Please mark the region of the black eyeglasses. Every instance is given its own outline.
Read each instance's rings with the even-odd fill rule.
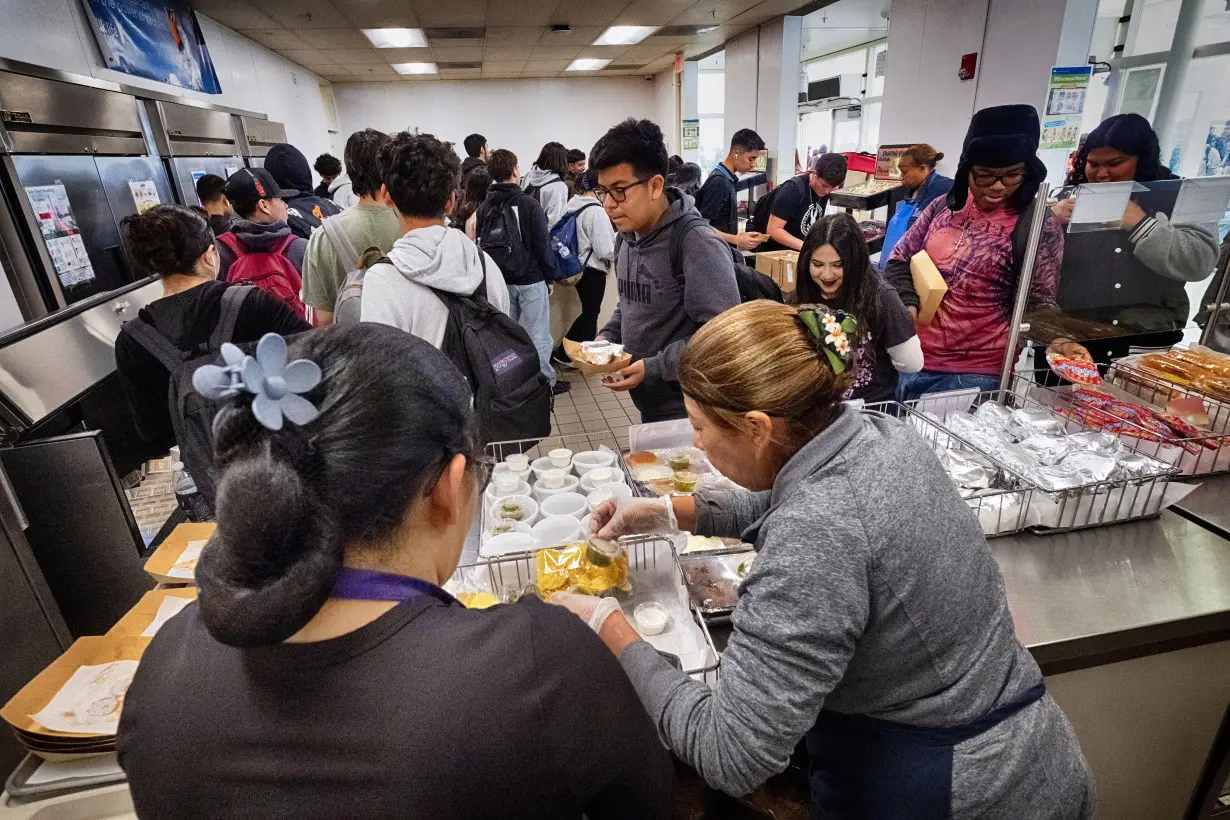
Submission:
[[[643,185],[650,181],[654,177],[650,176],[645,178],[638,179],[635,183],[625,186],[614,186],[610,188],[605,188],[599,187],[594,189],[594,193],[599,202],[604,202],[609,195],[614,202],[619,203],[625,201],[628,191],[638,186]]]
[[[972,176],[974,184],[980,187],[990,187],[998,180],[1008,187],[1021,184],[1024,180],[1026,175],[1025,170],[1001,174],[972,172]]]

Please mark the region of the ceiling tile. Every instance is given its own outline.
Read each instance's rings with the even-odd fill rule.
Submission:
[[[433,55],[437,61],[461,61],[482,60],[484,55],[482,47],[455,47],[438,45],[434,42],[431,49]]]
[[[550,22],[556,4],[555,0],[495,0],[487,5],[486,19],[490,26],[547,26]]]
[[[365,49],[324,50],[318,52],[325,63],[330,64],[350,66],[367,65],[387,65],[391,62],[389,58],[384,52],[389,50]]]
[[[438,76],[442,79],[480,79],[482,75],[481,69],[440,69]]]
[[[428,43],[430,47],[459,48],[465,47],[482,49],[486,44],[486,40],[481,38],[468,38],[456,39],[446,38],[442,39],[434,38],[428,38]]]
[[[534,51],[530,59],[535,61],[544,60],[571,60],[575,58],[582,49],[578,46],[563,47],[539,45]]]
[[[503,60],[484,60],[482,68],[484,72],[518,72],[525,66],[525,60],[501,61]]]
[[[297,31],[306,28],[346,28],[350,23],[326,0],[278,0],[274,2],[262,3],[262,11],[274,18],[287,27]]]
[[[638,45],[627,48],[620,56],[620,59],[627,59],[631,60],[643,57],[646,61],[661,57],[666,54],[673,54],[675,50],[653,45]]]
[[[395,78],[401,76],[389,65],[376,65],[352,65],[346,67],[354,76],[369,79],[378,79]]]
[[[526,62],[524,71],[528,72],[557,72],[565,70],[571,61],[566,59],[564,60],[530,60]]]
[[[312,45],[288,29],[277,27],[279,28],[244,30],[243,35],[269,48],[276,50],[285,50],[292,49],[303,50],[314,49]]]
[[[605,27],[629,4],[629,0],[607,0],[607,2],[594,2],[594,0],[560,0],[551,16],[550,22],[566,24],[574,26],[590,26]]]
[[[488,4],[486,0],[412,0],[413,7],[422,26],[427,27],[466,26],[480,26],[486,24]],[[503,0],[492,0],[493,4],[503,2]]]
[[[762,0],[703,0],[681,15],[673,22],[678,25],[692,25],[703,26],[716,25],[731,20],[744,12],[757,6]]]
[[[483,56],[484,60],[499,61],[505,61],[514,60],[522,62],[529,58],[535,48],[527,46],[521,47],[494,46],[489,46],[483,49]]]
[[[348,68],[343,66],[330,66],[328,67],[316,69],[315,72],[326,79],[332,81],[347,81],[353,79],[354,75],[350,72]]]
[[[334,7],[354,26],[358,28],[406,27],[412,28],[419,25],[418,19],[409,0],[332,0]]]
[[[371,42],[361,33],[353,28],[328,29],[298,28],[297,35],[315,48],[330,49],[354,48],[365,49],[372,48]]]
[[[429,48],[390,48],[374,50],[389,64],[408,62],[430,62],[434,60],[434,51]]]
[[[695,0],[634,0],[612,20],[612,24],[627,25],[651,25],[658,26],[665,25],[671,22],[678,16],[695,4]]]
[[[329,66],[337,66],[341,64],[330,53],[316,49],[307,50],[279,50],[280,54],[293,62],[310,69],[317,70]]]
[[[486,33],[486,46],[534,46],[540,43],[547,31],[545,27],[488,27]]]
[[[761,2],[751,7],[747,10],[731,18],[729,22],[734,25],[757,24],[765,22],[780,15],[774,8],[772,3],[768,2]]]
[[[573,26],[570,32],[556,32],[547,30],[538,45],[547,46],[590,45],[605,30],[603,26]]]
[[[627,45],[609,46],[593,46],[591,45],[584,48],[584,56],[612,59],[622,55],[631,47]]]
[[[210,18],[234,30],[265,29],[277,27],[279,23],[244,0],[196,0],[192,4],[195,9]]]

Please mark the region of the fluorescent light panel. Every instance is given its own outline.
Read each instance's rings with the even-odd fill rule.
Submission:
[[[411,63],[404,63],[392,64],[392,68],[398,73],[404,75],[429,75],[437,73],[437,67],[435,63],[421,62],[413,62]]]
[[[572,61],[566,70],[571,71],[595,71],[600,70],[610,63],[611,59],[583,58],[579,58]]]
[[[592,45],[599,46],[633,45],[639,43],[660,27],[654,26],[636,26],[623,25],[619,26],[612,26],[605,30],[599,38],[592,43]]]
[[[362,32],[376,48],[394,48],[427,47],[426,37],[422,29],[414,28],[378,28],[374,29],[361,29]]]

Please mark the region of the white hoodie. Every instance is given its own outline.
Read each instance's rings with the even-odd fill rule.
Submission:
[[[448,318],[447,306],[430,288],[461,294],[473,294],[484,277],[478,247],[461,231],[440,225],[413,230],[397,240],[388,255],[391,264],[376,264],[365,273],[361,305],[361,321],[381,323],[402,329],[440,348],[443,342]],[[501,272],[492,259],[484,254],[486,269],[486,292],[488,301],[506,315],[510,309],[508,292]]]
[[[611,272],[614,258],[614,248],[616,233],[613,225],[602,206],[595,197],[575,195],[567,202],[566,215],[583,210],[577,217],[578,255],[588,268]]]
[[[521,186],[526,189],[535,186],[539,186],[536,196],[546,215],[550,231],[564,214],[569,195],[568,186],[555,172],[543,170],[534,165],[525,176]]]
[[[354,193],[352,185],[347,174],[343,172],[333,180],[329,187],[329,196],[338,206],[344,209],[357,204],[360,198]]]

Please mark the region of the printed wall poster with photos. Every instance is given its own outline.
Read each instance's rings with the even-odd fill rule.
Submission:
[[[83,241],[64,185],[29,186],[25,189],[61,285],[67,288],[93,280],[95,275]]]

